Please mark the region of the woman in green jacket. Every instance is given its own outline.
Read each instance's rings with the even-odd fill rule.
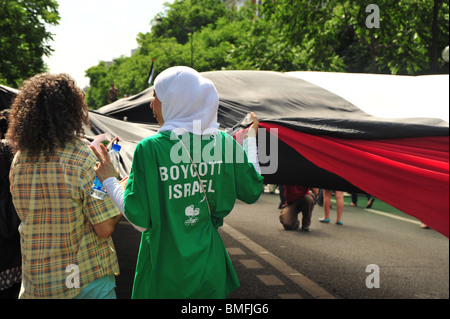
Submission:
[[[256,136],[259,124],[256,116],[252,113],[253,123],[244,142],[247,152],[231,136],[218,130],[217,113],[219,100],[217,92],[212,82],[204,78],[196,71],[187,67],[173,67],[162,72],[155,80],[154,98],[150,105],[161,128],[158,133],[141,141],[135,149],[131,171],[124,191],[114,176],[114,170],[105,147],[101,148],[102,154],[94,150],[100,162],[96,172],[108,192],[125,216],[142,234],[133,289],[132,298],[224,298],[240,285],[237,276],[217,229],[223,224],[223,218],[231,212],[237,198],[247,203],[253,203],[260,197],[263,183],[259,170],[256,147]]]

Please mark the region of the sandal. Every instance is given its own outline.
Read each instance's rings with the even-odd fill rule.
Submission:
[[[367,206],[365,207],[367,208],[371,208],[373,204],[374,200],[374,198],[371,198],[368,202]]]

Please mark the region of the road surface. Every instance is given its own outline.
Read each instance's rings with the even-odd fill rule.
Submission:
[[[420,222],[406,215],[400,217],[366,209],[345,206],[343,217],[344,226],[340,226],[333,223],[325,224],[319,223],[317,219],[323,216],[323,207],[316,206],[313,213],[311,232],[285,231],[278,220],[279,195],[264,193],[257,203],[250,205],[237,201],[234,209],[226,219],[220,232],[240,279],[241,286],[228,297],[232,299],[415,299],[449,299],[449,243],[448,238],[432,230],[421,229]],[[140,235],[123,219],[119,224],[113,236],[122,273],[117,279],[117,296],[121,299],[130,298],[136,258],[138,252]],[[335,210],[331,209],[331,220],[336,217]]]

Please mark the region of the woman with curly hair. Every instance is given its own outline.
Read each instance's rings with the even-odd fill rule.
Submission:
[[[11,192],[18,215],[22,222],[19,228],[21,240],[23,281],[19,298],[115,298],[115,276],[119,271],[117,256],[110,236],[121,216],[114,204],[109,198],[99,200],[90,196],[90,189],[95,177],[96,156],[82,138],[84,133],[83,126],[89,124],[88,111],[84,98],[84,94],[75,84],[74,80],[66,74],[39,74],[25,81],[11,107],[10,122],[7,137],[16,152],[10,171]]]

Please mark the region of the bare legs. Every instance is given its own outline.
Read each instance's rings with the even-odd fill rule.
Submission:
[[[323,198],[324,216],[321,220],[320,218],[319,221],[324,222],[329,222],[330,220],[330,206],[331,202],[332,190],[325,190],[324,188],[323,192],[324,200]],[[337,214],[336,223],[341,225],[342,223],[341,219],[342,219],[343,210],[344,206],[344,201],[343,192],[341,191],[335,191],[336,204],[336,208]]]

